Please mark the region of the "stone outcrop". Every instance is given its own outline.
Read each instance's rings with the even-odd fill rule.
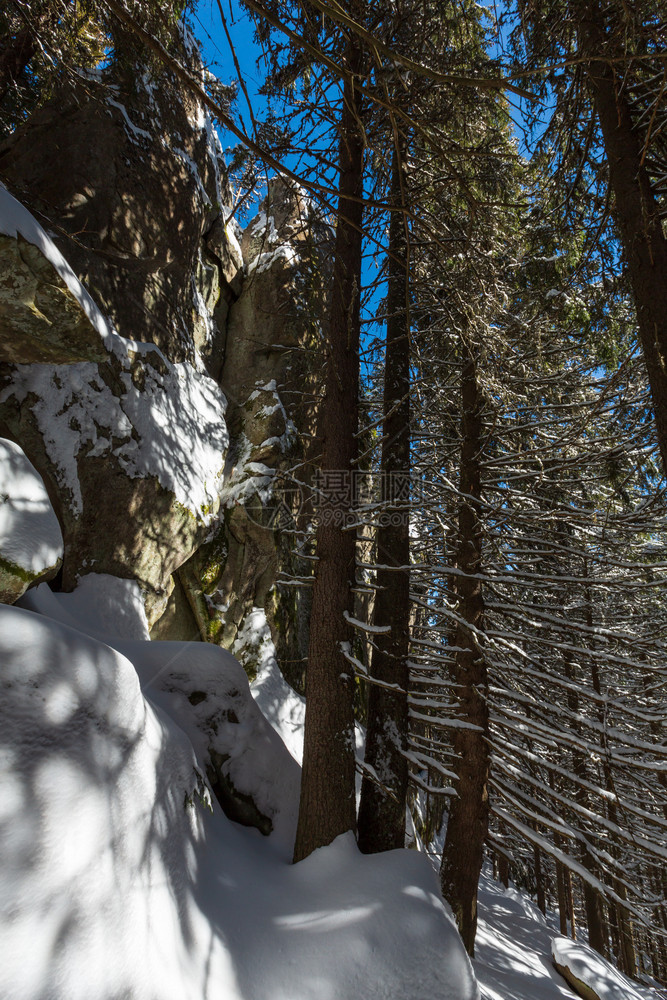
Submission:
[[[0,362],[23,364],[37,362],[47,362],[64,364],[81,361],[104,361],[106,354],[97,331],[79,302],[69,289],[54,267],[37,248],[22,237],[11,237],[0,234],[0,327],[2,334],[0,341]]]
[[[151,620],[162,614],[176,571],[204,540],[216,518],[228,439],[223,394],[209,374],[222,370],[227,305],[239,291],[243,259],[231,225],[221,224],[222,201],[227,196],[219,147],[208,115],[173,80],[138,70],[131,86],[113,77],[82,80],[40,109],[0,150],[0,178],[49,229],[52,239],[31,219],[33,240],[0,223],[0,253],[7,266],[0,288],[0,359],[21,364],[0,364],[0,428],[20,444],[44,479],[66,537],[61,586],[71,590],[80,574],[91,570],[136,579],[146,592]],[[90,319],[84,283],[116,330],[104,339]],[[61,251],[80,281],[78,289],[53,266]]]
[[[243,263],[231,228],[216,224],[229,197],[220,147],[210,119],[201,106],[168,73],[156,78],[139,65],[131,75],[113,72],[70,85],[34,114],[0,150],[0,176],[13,193],[53,231],[57,246],[122,336],[156,344],[169,360],[195,362],[197,350],[213,375],[219,374],[224,347],[224,322],[228,304],[238,290],[237,276]]]
[[[313,562],[298,556],[299,550],[309,555],[316,424],[323,344],[319,321],[324,309],[327,251],[331,233],[317,218],[302,190],[279,176],[270,180],[267,195],[257,216],[244,228],[241,241],[246,277],[240,294],[229,310],[225,359],[221,381],[228,403],[227,419],[230,430],[229,480],[227,487],[227,509],[219,534],[180,570],[179,575],[199,623],[201,635],[231,648],[251,607],[264,609],[270,622],[282,668],[296,686],[302,688],[307,639],[309,591],[286,577],[309,577]],[[284,587],[274,587],[277,578],[286,580]]]
[[[286,752],[251,698],[242,670],[218,650],[190,646],[194,639],[237,650],[250,679],[260,669],[270,624],[284,671],[294,684],[302,686],[308,631],[308,578],[311,572],[312,490],[323,340],[318,322],[324,311],[329,230],[318,219],[301,189],[279,177],[271,181],[258,215],[242,230],[234,220],[218,142],[207,114],[174,80],[138,65],[126,77],[118,67],[79,79],[42,107],[0,149],[0,429],[9,458],[23,461],[54,544],[40,546],[36,510],[17,527],[17,492],[7,489],[0,473],[0,603],[16,602],[51,617],[54,606],[83,604],[70,625],[87,632],[92,590],[99,585],[97,621],[129,593],[141,625],[121,650],[150,675],[151,693],[176,704],[215,794],[231,818],[293,841],[299,781],[299,766],[290,761],[288,785],[279,792],[288,812],[267,796],[276,753]],[[253,767],[262,787],[247,786],[247,761],[259,756]],[[186,45],[180,57],[202,72]],[[25,589],[57,575],[50,587]],[[17,537],[28,542],[16,558]]]
[[[63,530],[65,549],[59,586],[68,591],[90,571],[137,580],[143,591],[153,639],[199,639],[232,648],[252,607],[265,610],[286,675],[301,688],[307,647],[313,476],[323,340],[318,320],[324,314],[331,232],[318,218],[301,188],[280,177],[272,179],[257,216],[242,231],[225,205],[231,200],[217,138],[204,108],[169,75],[159,76],[138,65],[130,75],[118,68],[83,77],[41,108],[0,149],[0,180],[33,212],[28,235],[0,222],[0,260],[7,265],[0,283],[0,431],[20,444],[44,480]],[[202,72],[194,56],[183,49],[194,73]]]

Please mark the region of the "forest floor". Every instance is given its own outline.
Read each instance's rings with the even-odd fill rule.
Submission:
[[[292,866],[284,837],[298,800],[290,777],[300,753],[304,703],[277,674],[263,620],[257,616],[257,641],[264,651],[251,699],[243,673],[228,654],[202,643],[156,643],[136,637],[147,634],[142,607],[128,583],[92,575],[71,595],[56,595],[45,584],[22,598],[23,607],[0,606],[0,657],[3,663],[0,732],[1,911],[0,996],[21,1000],[412,1000],[477,1000],[479,986],[483,1000],[553,1000],[575,996],[551,965],[551,944],[559,933],[524,894],[483,879],[477,953],[472,967],[438,889],[437,871],[426,853],[408,849],[363,857],[350,834]],[[221,718],[233,697],[238,717],[220,727],[239,741],[238,774],[251,781],[250,762],[264,781],[263,802],[279,801],[281,821],[269,837],[230,821],[203,788],[201,752],[184,714],[195,702],[174,690],[193,670],[202,677],[214,659],[222,676],[234,680],[220,700]],[[602,962],[590,967],[601,1000],[633,1000],[633,986]],[[634,997],[658,1000],[658,992],[637,987]],[[291,757],[274,734],[284,735]],[[159,674],[163,697],[154,697]]]

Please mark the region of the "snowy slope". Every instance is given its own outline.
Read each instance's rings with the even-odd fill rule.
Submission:
[[[579,942],[575,942],[566,937],[557,937],[552,943],[552,956],[555,964],[569,980],[572,976],[578,988],[579,984],[592,990],[599,1000],[643,1000],[643,996],[630,980],[617,970],[609,966],[595,950]]]
[[[410,850],[363,857],[347,835],[295,866],[288,864],[287,823],[269,837],[230,822],[210,798],[202,776],[204,716],[192,715],[188,687],[174,688],[180,672],[191,686],[209,686],[223,706],[227,697],[237,697],[239,735],[226,747],[241,758],[253,791],[268,809],[273,795],[294,805],[293,769],[298,766],[252,702],[243,671],[229,654],[201,643],[153,643],[145,639],[144,609],[135,583],[90,574],[73,594],[53,594],[45,584],[23,596],[23,608],[0,606],[0,909],[0,996],[9,1000],[354,1000],[472,1000],[479,995],[472,971],[426,855]],[[475,968],[483,1000],[572,1000],[574,993],[552,966],[551,951],[556,932],[525,895],[483,878]],[[557,938],[572,960],[582,960],[600,995],[618,1000],[618,973],[584,948]],[[274,724],[298,728],[297,704],[289,696],[286,716],[279,704],[285,694],[273,677]],[[658,999],[654,991],[632,985],[638,997]]]
[[[577,995],[553,966],[552,951],[556,951],[560,958],[567,957],[582,974],[581,978],[595,988],[601,1000],[663,1000],[657,991],[629,981],[607,962],[585,945],[559,936],[557,918],[553,913],[547,920],[528,897],[511,886],[507,889],[483,874],[479,894],[479,922],[473,964],[483,1000],[573,1000]]]
[[[127,996],[196,998],[201,995],[190,981],[209,958],[215,976],[229,978],[229,958],[219,943],[211,941],[207,922],[197,906],[190,888],[204,836],[203,812],[196,798],[198,779],[193,751],[180,731],[144,703],[132,665],[108,647],[45,618],[14,607],[0,606],[2,661],[0,810],[1,869],[0,996],[13,1000],[55,998],[72,1000]]]
[[[474,968],[484,1000],[572,1000],[574,993],[551,965],[551,941],[557,932],[548,926],[541,912],[526,896],[511,887],[507,889],[483,875],[479,895],[479,919],[475,950]]]
[[[438,891],[437,881],[425,856],[404,850],[370,858],[360,855],[351,837],[342,838],[292,867],[269,838],[231,823],[208,798],[191,742],[167,712],[142,694],[132,662],[111,646],[47,616],[22,608],[0,606],[0,658],[4,665],[0,703],[0,921],[0,996],[18,1000],[205,1000],[401,1000],[418,995],[421,1000],[471,1000],[478,995],[470,964]],[[113,638],[138,660],[136,649],[171,645]],[[191,654],[220,652],[196,643]],[[279,784],[280,756],[274,755],[274,773]],[[76,601],[70,601],[71,621],[76,621]],[[107,614],[105,632],[114,626]]]

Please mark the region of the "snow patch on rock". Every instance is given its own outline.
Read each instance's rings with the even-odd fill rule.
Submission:
[[[142,388],[135,385],[129,372],[122,372],[121,379],[125,391],[117,396],[103,380],[95,363],[80,363],[66,367],[54,365],[20,365],[15,367],[12,384],[0,395],[0,402],[11,396],[20,402],[32,394],[37,398],[33,408],[49,457],[58,471],[60,486],[69,494],[71,510],[82,513],[83,504],[76,462],[81,453],[93,458],[113,454],[129,478],[156,476],[162,486],[172,492],[180,503],[206,524],[211,522],[219,505],[224,459],[229,440],[225,419],[226,400],[215,382],[186,363],[167,365],[163,373],[146,363]]]
[[[41,477],[17,444],[5,439],[0,439],[0,559],[19,567],[33,580],[56,566],[63,555],[63,540],[61,530]]]
[[[567,937],[559,936],[552,941],[551,950],[554,966],[580,996],[598,1000],[642,1000],[642,996],[634,987],[631,981],[609,963],[597,951],[582,943],[576,942]]]
[[[34,588],[21,599],[20,606],[62,622],[95,638],[112,639],[119,637],[137,640],[149,640],[149,630],[141,588],[135,580],[119,578],[106,574],[90,573],[80,578],[75,590],[70,593],[53,593],[46,583]]]
[[[44,229],[24,206],[12,196],[2,183],[0,183],[0,233],[13,238],[19,235],[29,243],[37,247],[52,265],[81,306],[93,326],[99,334],[108,350],[122,357],[127,355],[128,349],[138,354],[155,349],[154,345],[141,344],[121,337],[100,310]]]

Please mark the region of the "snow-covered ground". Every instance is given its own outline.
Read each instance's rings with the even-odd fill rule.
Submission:
[[[244,673],[224,651],[202,644],[153,643],[139,638],[141,611],[130,584],[87,578],[78,595],[51,595],[44,586],[23,598],[23,607],[0,606],[0,658],[3,664],[0,704],[0,820],[1,860],[0,996],[9,1000],[293,1000],[401,1000],[418,994],[424,1000],[474,1000],[478,995],[473,973],[426,857],[407,850],[364,858],[349,835],[294,866],[285,858],[279,823],[269,837],[230,822],[206,791],[202,764],[183,728],[185,698],[155,678],[177,676],[173,665],[187,657],[188,673],[217,656],[223,678],[233,677],[234,693],[224,678],[218,686],[222,708],[234,696],[247,713],[236,720],[246,765],[254,758],[256,775],[270,764],[277,786],[295,763],[271,729],[272,741],[248,707],[252,702]],[[248,727],[265,745],[246,739]]]
[[[556,914],[551,914],[547,920],[528,897],[511,886],[507,889],[483,874],[479,894],[479,920],[473,964],[483,1000],[572,1000],[577,995],[553,966],[552,953],[559,949],[582,970],[582,980],[595,989],[601,1000],[662,1000],[662,993],[630,982],[587,946],[560,936]],[[625,992],[617,992],[622,984]]]
[[[302,703],[276,674],[267,649],[253,703],[244,673],[232,656],[204,643],[149,642],[137,585],[91,574],[72,595],[56,595],[44,584],[23,596],[20,608],[0,604],[0,844],[0,996],[5,1000],[408,1000],[471,1000],[480,995],[485,1000],[556,1000],[575,996],[551,964],[551,948],[557,933],[524,895],[486,879],[482,884],[475,975],[439,893],[436,874],[426,854],[405,850],[367,857],[360,854],[350,834],[292,866],[285,844],[295,810]],[[274,820],[269,837],[230,821],[210,797],[205,781],[207,739],[236,759],[234,777]],[[591,976],[603,1000],[620,1000],[611,985],[622,982],[607,964],[560,939],[559,950]],[[654,992],[637,988],[637,996],[658,998]],[[277,736],[286,735],[291,754]]]
[[[597,952],[582,943],[573,941],[566,937],[558,937],[553,940],[551,949],[554,963],[567,979],[579,990],[581,984],[587,985],[594,984],[596,993],[600,1000],[643,1000],[645,993],[634,985],[630,980],[617,970],[610,969]]]

